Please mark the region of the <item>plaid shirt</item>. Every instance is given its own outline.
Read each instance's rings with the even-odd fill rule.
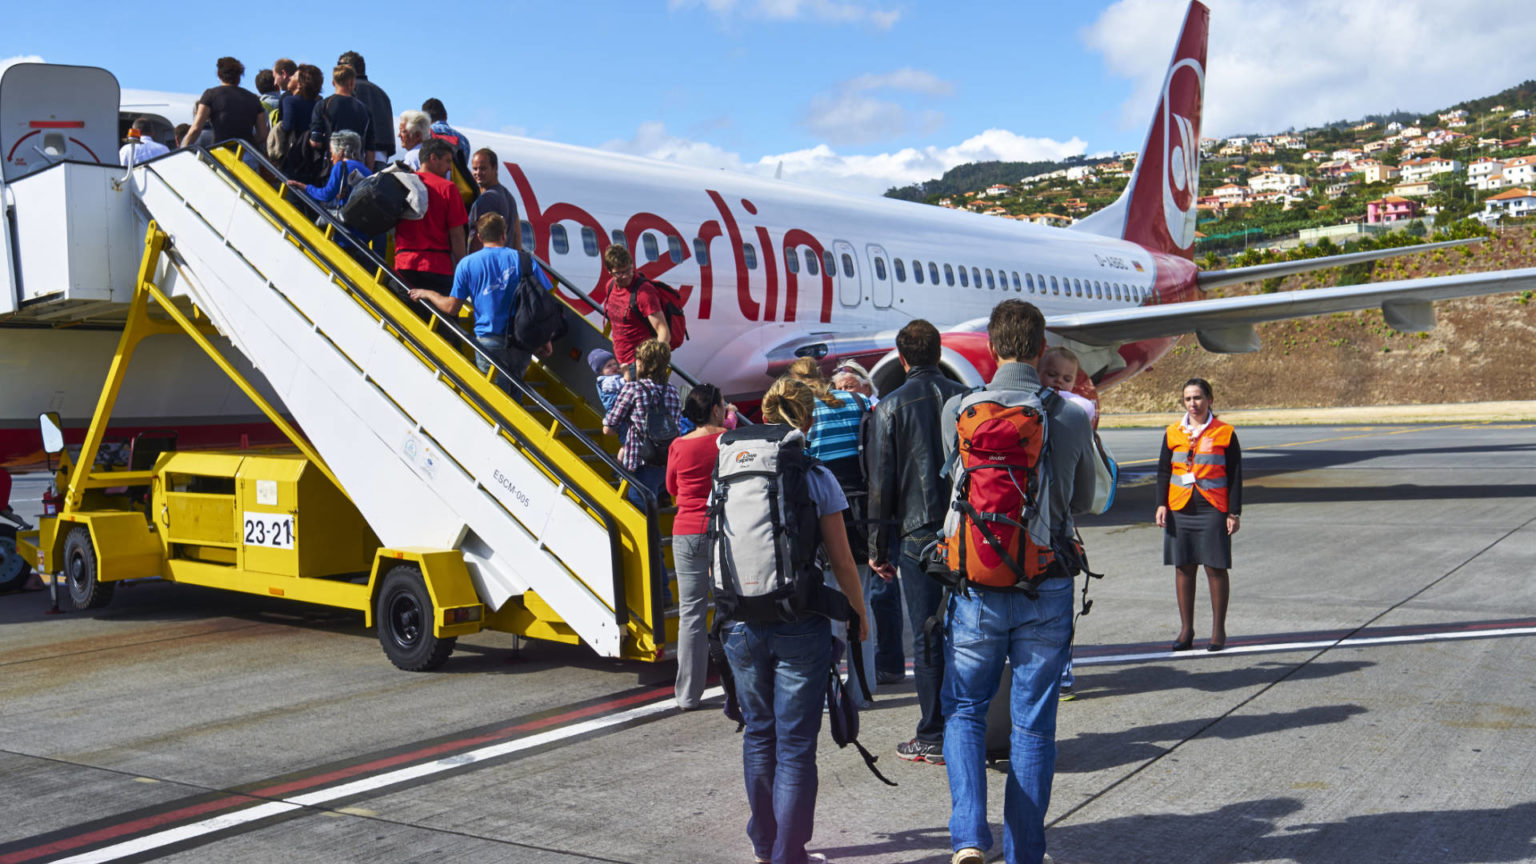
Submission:
[[[632,472],[640,467],[640,447],[649,411],[659,402],[661,408],[669,413],[676,423],[681,414],[680,394],[674,385],[657,383],[647,378],[625,383],[612,407],[603,419],[603,425],[613,428],[628,424],[618,456],[620,464]]]

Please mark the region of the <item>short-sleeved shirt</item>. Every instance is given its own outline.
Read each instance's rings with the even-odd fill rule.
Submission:
[[[427,187],[428,205],[426,215],[420,220],[401,220],[396,227],[396,267],[403,270],[411,270],[449,275],[454,273],[450,241],[450,231],[457,230],[466,224],[467,216],[462,200],[452,182],[428,173],[417,173]]]
[[[666,489],[676,499],[677,509],[672,529],[673,535],[704,534],[707,526],[706,510],[712,485],[712,478],[718,459],[720,432],[691,438],[680,437],[671,443],[666,471]]]
[[[476,336],[499,335],[508,333],[511,319],[516,309],[516,291],[522,277],[518,252],[508,247],[486,247],[463,258],[455,267],[452,297],[470,302],[474,309],[475,320],[474,331]],[[551,288],[548,277],[536,261],[530,257],[534,274],[543,284],[546,291]]]
[[[807,475],[809,494],[816,507],[819,518],[849,509],[847,499],[835,476],[825,466],[817,465]]]
[[[516,202],[509,190],[500,183],[485,188],[473,203],[469,211],[468,222],[470,229],[470,246],[471,250],[479,248],[480,242],[474,227],[481,216],[491,213],[499,213],[507,223],[507,235],[510,240],[518,220],[518,210]]]
[[[366,104],[354,97],[337,93],[325,98],[314,110],[310,130],[311,141],[318,145],[328,143],[330,134],[336,131],[345,130],[357,133],[363,141],[368,141],[372,130],[371,114]]]
[[[211,125],[215,142],[237,138],[256,144],[254,135],[257,119],[266,112],[260,100],[255,94],[236,85],[219,85],[205,91],[198,99],[198,104],[208,107]]]
[[[662,314],[662,305],[654,288],[637,273],[628,290],[619,289],[611,276],[607,278],[609,290],[605,304],[605,310],[611,322],[611,337],[616,358],[622,366],[634,362],[635,350],[642,342],[653,337],[654,332],[648,320],[649,316]],[[638,316],[631,313],[630,294],[637,289]]]
[[[314,109],[318,103],[319,99],[306,99],[295,94],[283,94],[280,104],[280,121],[285,129],[290,132],[298,131],[307,132],[311,127]]]

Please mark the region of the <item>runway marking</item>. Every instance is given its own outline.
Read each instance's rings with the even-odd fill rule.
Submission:
[[[1477,423],[1457,423],[1435,426],[1417,426],[1389,431],[1374,431],[1360,434],[1339,436],[1280,444],[1249,446],[1242,447],[1244,452],[1294,447],[1349,440],[1405,434],[1426,431],[1443,431],[1449,429],[1457,429],[1480,428],[1487,424]],[[1121,461],[1116,464],[1122,466],[1157,463],[1157,458]]]
[[[217,797],[1,854],[0,864],[11,864],[48,859],[61,864],[101,864],[207,838],[306,810],[358,814],[355,805],[325,809],[324,805],[453,772],[510,755],[654,718],[674,711],[672,687],[656,687],[488,732],[455,739],[249,790],[214,793]],[[1125,646],[1087,646],[1074,652],[1074,666],[1115,665],[1271,653],[1536,635],[1536,618],[1471,622],[1455,625],[1419,625],[1372,629],[1349,637],[1350,630],[1282,634],[1231,641],[1224,651],[1125,650]],[[147,833],[64,858],[51,857],[100,843],[106,843],[137,832]],[[724,695],[718,685],[703,694],[712,703]],[[171,823],[201,817],[198,821],[165,827]],[[509,740],[506,736],[520,732],[534,733]],[[318,789],[313,788],[340,780],[348,781]]]

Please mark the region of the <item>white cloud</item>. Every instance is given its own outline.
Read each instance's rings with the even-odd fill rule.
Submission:
[[[784,180],[853,192],[880,194],[888,188],[936,178],[949,169],[963,163],[992,160],[1025,161],[1063,158],[1085,152],[1085,142],[1076,138],[1063,142],[1042,138],[1027,138],[1002,129],[990,129],[950,147],[905,148],[892,152],[869,154],[843,154],[826,145],[784,153],[763,155],[752,162],[712,144],[671,135],[661,123],[644,123],[632,139],[608,141],[602,148],[696,166],[730,170],[772,178],[782,163]]]
[[[1212,11],[1202,134],[1216,136],[1299,128],[1399,109],[1422,112],[1497,92],[1530,77],[1529,47],[1536,39],[1536,22],[1524,0],[1352,0],[1346,4],[1331,0],[1205,0]],[[1119,0],[1080,34],[1089,48],[1101,54],[1110,72],[1135,81],[1135,95],[1123,105],[1122,121],[1127,128],[1142,128],[1150,121],[1172,46],[1188,5],[1182,0]]]
[[[844,82],[832,90],[815,96],[806,110],[802,123],[811,132],[835,145],[861,144],[902,135],[913,131],[932,132],[942,125],[945,115],[933,110],[917,111],[893,99],[879,97],[872,94],[892,91],[931,97],[946,96],[953,92],[953,85],[925,71],[905,67],[890,73],[862,75]]]
[[[832,0],[669,0],[669,9],[676,10],[701,6],[723,18],[730,19],[737,15],[766,20],[789,21],[807,18],[834,23],[866,24],[882,30],[889,30],[900,18],[900,11],[885,9],[865,2],[836,2]]]
[[[0,59],[0,75],[3,75],[5,70],[11,66],[20,63],[41,63],[45,62],[41,56],[33,55],[19,55]]]

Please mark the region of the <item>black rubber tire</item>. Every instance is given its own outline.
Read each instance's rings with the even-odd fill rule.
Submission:
[[[110,604],[117,584],[99,581],[98,558],[88,529],[83,526],[75,526],[65,536],[63,570],[71,599],[76,609],[83,610],[102,608]]]
[[[379,639],[385,654],[397,668],[407,671],[429,671],[440,667],[454,651],[456,638],[437,638],[432,632],[435,610],[420,570],[414,565],[401,564],[390,569],[385,575],[376,597],[375,618]]]
[[[21,568],[9,579],[0,578],[0,593],[18,591],[26,584],[32,574],[32,570],[29,564],[23,562]],[[15,541],[17,530],[9,525],[0,525],[0,566],[12,555],[17,555]]]

